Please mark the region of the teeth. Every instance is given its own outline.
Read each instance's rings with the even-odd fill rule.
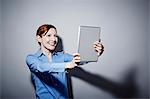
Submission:
[[[50,44],[52,46],[56,45],[54,44],[56,43],[47,43]]]

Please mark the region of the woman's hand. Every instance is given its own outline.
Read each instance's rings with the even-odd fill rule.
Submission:
[[[66,62],[65,68],[70,68],[70,69],[75,67],[76,66],[78,65],[76,64],[80,62],[80,54],[78,53],[74,53],[73,55],[74,57],[72,61],[67,63]]]
[[[97,41],[93,43],[93,46],[96,51],[97,51],[98,55],[98,56],[102,55],[103,51],[104,53],[104,48],[103,44],[98,41]]]

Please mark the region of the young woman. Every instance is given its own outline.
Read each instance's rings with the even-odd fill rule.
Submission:
[[[38,28],[36,35],[36,38],[40,46],[40,49],[34,54],[29,54],[26,58],[26,62],[31,72],[33,84],[34,84],[35,90],[36,99],[64,99],[69,98],[68,95],[67,87],[66,74],[66,69],[70,69],[75,67],[80,60],[80,55],[79,53],[75,53],[72,55],[63,52],[57,52],[55,49],[57,45],[58,41],[57,31],[55,26],[47,24],[44,24]],[[93,49],[94,47],[97,52],[99,57],[103,52],[104,46],[97,41],[93,44]]]

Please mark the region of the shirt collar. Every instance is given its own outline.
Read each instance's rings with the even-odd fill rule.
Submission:
[[[39,57],[43,55],[45,55],[41,50],[40,48],[36,53],[37,57]],[[56,55],[57,53],[55,50],[52,54],[52,55]]]
[[[42,51],[41,50],[40,48],[36,53],[37,57],[41,57],[39,56],[44,55]]]

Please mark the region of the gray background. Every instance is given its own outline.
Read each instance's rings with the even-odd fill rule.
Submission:
[[[76,0],[72,1],[68,0],[26,0],[1,0],[0,13],[0,20],[2,16],[0,27],[0,50],[2,58],[0,62],[0,66],[1,74],[0,78],[2,79],[0,83],[1,84],[2,92],[1,97],[7,99],[23,99],[23,97],[27,99],[34,98],[34,90],[30,81],[30,72],[28,68],[25,63],[25,58],[27,54],[32,53],[36,51],[38,47],[35,37],[36,29],[42,24],[47,23],[52,24],[56,26],[58,30],[58,34],[62,37],[65,51],[69,53],[73,53],[77,51],[77,43],[78,25],[85,25],[100,26],[102,29],[101,38],[103,43],[105,47],[105,52],[99,59],[98,63],[90,63],[81,67],[88,72],[105,78],[111,81],[119,83],[123,83],[128,80],[126,78],[131,72],[131,76],[137,89],[136,96],[137,97],[143,98],[148,96],[148,91],[149,85],[148,78],[148,68],[150,60],[148,58],[150,54],[148,48],[150,47],[149,40],[150,35],[149,34],[150,18],[148,17],[150,9],[150,4],[149,0]],[[89,83],[72,76],[74,99],[90,99],[107,98],[107,99],[115,97],[113,94]],[[149,21],[149,27],[148,24],[148,19]]]

